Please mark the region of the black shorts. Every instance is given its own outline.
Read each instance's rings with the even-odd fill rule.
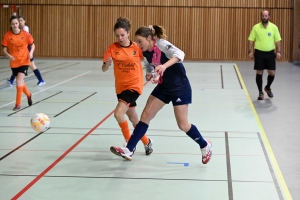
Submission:
[[[139,93],[133,90],[126,90],[121,93],[122,94],[117,94],[117,96],[118,100],[123,102],[129,106],[130,107],[135,107],[137,105],[136,102],[136,101],[140,95]]]
[[[15,68],[11,68],[12,72],[13,75],[16,76],[19,74],[17,73],[22,73],[26,75],[27,77],[28,67],[29,66],[22,66]]]
[[[255,49],[254,56],[254,70],[262,70],[266,69],[271,70],[276,70],[276,52],[275,54],[274,50],[267,52],[265,52]]]
[[[184,93],[186,94],[170,95],[165,94],[157,87],[155,87],[151,94],[153,96],[157,98],[166,104],[168,104],[172,101],[173,106],[184,105],[193,103],[192,102],[192,92]]]

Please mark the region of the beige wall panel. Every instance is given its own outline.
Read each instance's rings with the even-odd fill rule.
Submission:
[[[34,37],[36,46],[35,57],[84,57],[93,58],[98,57],[102,58],[106,48],[111,43],[115,41],[115,37],[113,31],[113,26],[116,20],[120,16],[124,16],[130,18],[132,22],[132,28],[131,39],[133,39],[134,32],[140,26],[152,24],[157,24],[165,26],[169,41],[183,50],[186,54],[186,59],[199,60],[247,60],[248,36],[251,30],[252,26],[260,21],[260,13],[263,8],[245,8],[242,6],[247,6],[244,2],[234,0],[224,1],[209,1],[211,5],[228,6],[220,8],[216,7],[191,7],[198,2],[204,5],[206,1],[184,1],[189,7],[175,6],[166,7],[152,6],[138,7],[140,6],[100,6],[56,5],[21,5],[21,12],[26,18],[32,34]],[[291,27],[292,9],[288,8],[290,1],[280,1],[276,5],[284,8],[270,8],[271,16],[271,21],[275,23],[279,28],[283,40],[282,45],[283,56],[282,60],[291,60],[292,31]],[[9,28],[8,20],[13,12],[12,9],[0,9],[1,37]],[[69,0],[59,1],[47,1],[45,0],[40,2],[48,3],[55,2],[63,4],[67,2],[72,3],[86,2],[95,3],[107,3],[108,1],[73,1]],[[143,2],[153,2],[153,5],[158,2],[163,2],[172,5],[181,5],[180,1],[144,1],[127,1],[133,4],[137,4]],[[250,7],[254,7],[264,5],[269,5],[272,0],[267,1],[253,1]],[[238,5],[240,8],[231,7],[228,5]],[[109,1],[113,3],[117,3],[118,1]]]

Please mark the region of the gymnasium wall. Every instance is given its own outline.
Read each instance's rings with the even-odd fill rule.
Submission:
[[[260,21],[260,13],[264,8],[271,12],[271,21],[278,26],[282,37],[282,49],[283,55],[282,60],[286,61],[291,60],[293,33],[292,27],[293,19],[293,0],[253,0],[249,1],[233,0],[139,0],[19,0],[0,0],[0,4],[16,4],[21,6],[20,13],[25,16],[36,44],[35,57],[63,57],[102,58],[107,46],[114,41],[113,26],[118,17],[123,16],[130,18],[132,22],[132,28],[131,39],[133,39],[134,32],[140,26],[152,24],[163,25],[167,32],[168,40],[181,49],[186,53],[186,59],[193,60],[248,60],[247,54],[248,44],[247,39],[253,25]],[[13,12],[13,9],[0,9],[1,37],[9,28],[9,19]]]

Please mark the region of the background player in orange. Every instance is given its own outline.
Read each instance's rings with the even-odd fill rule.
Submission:
[[[12,70],[13,75],[16,76],[16,85],[17,91],[16,100],[16,104],[13,110],[18,111],[20,108],[23,91],[27,97],[28,101],[28,105],[30,106],[32,105],[31,94],[28,89],[24,81],[25,74],[27,76],[28,67],[30,63],[30,58],[32,58],[35,47],[33,42],[34,42],[33,38],[28,32],[24,31],[19,28],[19,22],[17,16],[12,16],[10,19],[11,30],[6,33],[3,38],[2,43],[3,48],[3,52],[10,60],[10,66]],[[29,53],[27,48],[28,45],[31,45],[31,49]]]
[[[118,101],[114,114],[114,116],[118,122],[127,143],[131,135],[129,127],[128,122],[125,117],[125,113],[134,126],[140,121],[136,111],[136,101],[142,93],[144,85],[144,81],[143,70],[141,62],[144,58],[141,50],[136,44],[129,40],[129,35],[131,24],[129,19],[120,17],[117,21],[114,26],[114,31],[117,41],[109,46],[106,51],[103,60],[105,61],[102,66],[103,72],[107,71],[112,62],[114,63],[114,68],[115,84]],[[145,135],[141,139],[144,145],[146,155],[149,155],[153,152],[151,139]]]
[[[39,70],[36,66],[34,60],[33,56],[30,60],[30,64],[29,67],[31,68],[38,80],[38,81],[37,85],[40,86],[44,85],[45,83]],[[29,33],[30,33],[29,28],[26,24],[25,17],[23,16],[19,16],[18,19],[19,19],[20,29],[21,29]],[[11,86],[13,86],[13,81],[14,83],[15,76],[12,74],[10,78],[7,81],[7,83]],[[30,53],[30,45],[28,45],[28,50]]]

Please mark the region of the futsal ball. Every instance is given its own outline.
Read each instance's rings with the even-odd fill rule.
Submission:
[[[46,114],[42,113],[36,113],[31,119],[31,125],[33,129],[37,132],[43,132],[47,130],[50,126],[50,120],[48,116]]]

